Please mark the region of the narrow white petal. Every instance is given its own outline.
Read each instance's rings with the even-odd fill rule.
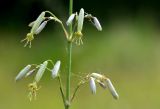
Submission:
[[[52,78],[53,78],[57,77],[60,67],[61,62],[59,61],[57,61],[52,70]]]
[[[16,75],[15,81],[22,79],[30,69],[31,67],[31,65],[27,65],[26,67],[21,70],[17,76]]]
[[[81,9],[78,16],[78,22],[77,31],[80,32],[82,31],[84,19],[84,9],[82,7]]]
[[[92,93],[92,94],[96,94],[96,86],[95,79],[92,77],[90,77],[90,86]]]
[[[96,28],[100,31],[102,31],[102,28],[100,23],[96,17],[93,17],[94,24]]]
[[[68,27],[71,23],[72,23],[75,17],[75,14],[72,14],[68,19],[66,23]]]
[[[38,28],[35,32],[35,34],[39,34],[45,27],[47,23],[47,21],[44,21]]]
[[[46,62],[43,62],[43,65],[42,63],[35,77],[35,81],[38,83],[42,77],[47,67],[48,63],[48,61],[44,61]]]
[[[108,87],[109,90],[114,98],[117,99],[119,98],[119,96],[114,87],[111,81],[109,80],[111,79],[106,79],[106,80]]]
[[[33,27],[32,25],[31,33],[34,33],[35,35],[36,30],[39,28],[40,24],[44,21],[45,17],[45,12],[42,12],[35,21]]]
[[[92,73],[91,76],[92,77],[97,79],[101,79],[105,77],[104,76],[100,74],[96,73]]]

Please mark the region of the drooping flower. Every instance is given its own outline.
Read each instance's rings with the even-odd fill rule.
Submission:
[[[35,81],[38,83],[42,77],[47,67],[48,63],[48,61],[44,61],[43,64],[41,64],[39,69],[35,77]]]
[[[93,17],[93,21],[95,26],[97,29],[97,30],[102,31],[102,28],[100,23],[98,19],[96,18],[98,17]]]
[[[24,76],[25,78],[25,76],[27,73],[27,71],[28,73],[31,67],[31,65],[28,65],[22,69],[17,76],[16,75],[15,81],[22,79]]]
[[[25,47],[29,44],[30,49],[31,47],[31,42],[34,38],[35,33],[36,35],[37,30],[40,26],[41,24],[45,19],[45,12],[42,12],[35,21],[31,22],[29,25],[31,28],[30,33],[27,34],[26,38],[24,38],[21,42],[27,41],[26,42],[24,46]]]
[[[42,23],[39,27],[35,32],[36,35],[40,33],[45,27],[47,23],[47,21],[46,21],[42,22]]]
[[[92,93],[92,94],[96,94],[96,87],[95,78],[91,77],[90,78],[90,86]]]
[[[39,27],[41,23],[45,20],[45,12],[42,12],[35,21],[32,27],[30,32],[33,33],[35,33]]]
[[[119,96],[114,87],[111,81],[109,80],[111,79],[106,79],[107,85],[109,90],[114,98],[117,99],[119,98]]]
[[[57,61],[52,70],[52,78],[53,78],[57,77],[60,67],[61,61]]]

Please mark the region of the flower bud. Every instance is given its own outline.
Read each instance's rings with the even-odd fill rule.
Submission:
[[[90,86],[92,93],[92,94],[96,94],[96,87],[95,78],[91,77],[90,78]]]
[[[47,21],[44,21],[38,28],[35,32],[35,34],[38,34],[43,30],[47,23]]]
[[[45,18],[45,12],[42,12],[39,16],[35,21],[33,27],[32,25],[31,33],[35,33],[37,29],[38,29],[40,25],[43,21]]]
[[[75,14],[72,14],[68,19],[66,23],[68,27],[71,23],[72,23],[75,17]]]
[[[102,31],[102,28],[100,23],[96,17],[93,17],[93,20],[94,24],[97,29],[97,30]]]
[[[90,76],[99,80],[103,79],[105,77],[103,75],[96,73],[92,73]]]
[[[117,99],[119,98],[119,96],[114,87],[111,81],[109,80],[111,79],[106,79],[107,85],[109,90],[114,98]]]
[[[82,7],[81,9],[78,16],[78,22],[77,31],[80,32],[82,31],[84,19],[84,9]]]
[[[42,63],[44,64],[41,64],[39,69],[35,77],[35,81],[38,83],[42,77],[44,73],[46,68],[47,68],[48,62],[49,61],[45,61],[45,62]]]
[[[61,61],[57,61],[52,70],[52,78],[53,78],[57,77],[60,67]]]
[[[30,69],[31,67],[31,65],[27,65],[26,67],[21,70],[17,76],[16,75],[15,81],[22,79]]]

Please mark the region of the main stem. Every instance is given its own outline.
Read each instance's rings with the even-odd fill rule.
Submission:
[[[67,52],[68,54],[68,60],[67,64],[68,64],[67,72],[67,76],[66,89],[66,100],[65,109],[69,109],[70,105],[70,91],[71,77],[71,66],[72,62],[71,64],[72,60],[72,41],[68,40]],[[69,5],[69,14],[70,16],[73,12],[73,0],[70,0]],[[72,23],[69,28],[70,31],[70,35],[72,35]],[[71,37],[73,36],[68,36]]]

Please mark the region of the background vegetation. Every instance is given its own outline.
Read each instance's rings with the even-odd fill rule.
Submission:
[[[113,82],[120,96],[119,100],[115,101],[109,93],[108,90],[103,90],[99,87],[96,95],[92,96],[88,85],[83,86],[77,95],[75,100],[71,108],[76,109],[84,108],[85,109],[159,109],[160,91],[160,33],[159,29],[160,25],[159,21],[160,17],[159,3],[155,0],[149,1],[137,0],[131,1],[133,0],[100,0],[96,1],[90,0],[75,0],[74,6],[74,10],[77,11],[82,7],[89,13],[93,13],[93,15],[97,16],[102,23],[103,29],[102,33],[94,30],[96,29],[92,27],[90,23],[86,22],[85,25],[88,25],[84,29],[84,45],[80,46],[74,46],[73,53],[74,51],[73,64],[73,74],[74,72],[72,83],[74,87],[78,81],[77,75],[84,75],[91,72],[101,72],[108,76]],[[68,11],[68,1],[62,0],[26,0],[28,1],[20,0],[1,0],[0,7],[0,11],[1,15],[0,20],[0,93],[0,109],[64,109],[56,80],[52,80],[49,72],[45,74],[41,82],[42,87],[38,94],[37,100],[30,102],[27,97],[28,92],[27,90],[27,85],[32,79],[26,79],[23,81],[16,83],[14,82],[14,78],[21,68],[22,68],[29,63],[40,63],[47,59],[52,59],[55,61],[59,58],[62,62],[61,74],[65,76],[66,63],[66,43],[62,32],[59,25],[52,23],[48,25],[41,34],[36,37],[32,44],[33,44],[32,49],[24,48],[20,40],[24,38],[26,34],[29,30],[28,23],[36,18],[42,10],[50,10],[58,16],[64,21],[67,19]]]

